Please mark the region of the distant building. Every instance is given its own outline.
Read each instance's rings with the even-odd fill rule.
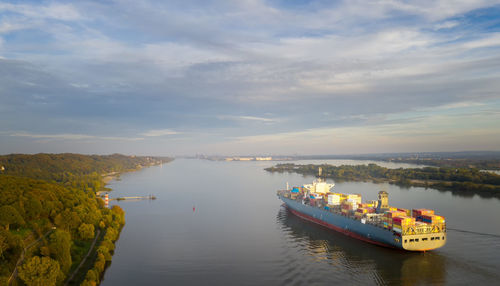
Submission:
[[[256,160],[259,161],[271,161],[272,159],[272,157],[256,157]]]
[[[255,159],[252,157],[237,157],[239,158],[235,158],[235,160],[244,161],[251,161]]]

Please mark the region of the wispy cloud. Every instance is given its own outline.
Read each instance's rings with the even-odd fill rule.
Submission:
[[[48,5],[36,5],[20,4],[0,3],[0,12],[9,12],[22,15],[31,18],[45,18],[61,20],[69,21],[72,20],[78,20],[83,19],[81,15],[78,11],[73,5],[67,4],[52,3]]]
[[[464,102],[457,102],[436,107],[436,109],[451,109],[464,108],[477,107],[484,106],[487,104],[480,102],[474,102],[466,101]]]
[[[179,134],[181,133],[170,129],[153,129],[155,130],[150,130],[144,133],[141,133],[142,136],[153,137],[166,136]]]
[[[278,119],[274,118],[270,118],[254,116],[242,116],[224,115],[218,115],[217,118],[223,120],[228,120],[247,121],[254,121],[268,123],[275,123],[281,121]]]
[[[444,21],[446,22],[439,23],[434,26],[434,29],[436,30],[445,29],[449,29],[457,26],[461,23],[458,21]]]
[[[61,134],[37,134],[25,132],[18,132],[14,133],[11,133],[10,136],[15,137],[24,137],[38,139],[43,139],[66,140],[85,140],[89,139],[96,140],[103,140],[124,141],[137,141],[142,140],[145,138],[137,137],[127,137],[105,136],[100,136],[81,134],[73,134],[69,133]]]

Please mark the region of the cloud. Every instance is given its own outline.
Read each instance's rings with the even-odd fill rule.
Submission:
[[[435,25],[434,24],[434,29],[437,30],[444,29],[448,29],[453,28],[459,25],[461,23],[458,21],[444,21],[446,22],[439,23]]]
[[[180,134],[179,132],[171,130],[172,129],[157,129],[153,130],[150,130],[144,133],[141,133],[142,136],[153,137],[165,136],[172,135]]]
[[[269,123],[274,123],[279,121],[278,119],[261,117],[255,116],[240,116],[222,115],[218,115],[217,118],[223,120],[230,120],[249,121],[255,121]]]
[[[112,140],[143,132],[134,144],[122,144],[138,150],[153,141],[183,140],[195,150],[209,141],[215,146],[233,138],[250,138],[272,134],[285,134],[282,146],[296,141],[288,139],[313,134],[304,131],[386,125],[388,131],[399,120],[422,123],[422,116],[453,113],[460,109],[478,108],[499,99],[500,81],[500,35],[496,32],[498,3],[489,1],[333,1],[309,1],[301,3],[286,1],[258,1],[163,1],[76,2],[62,4],[57,1],[26,4],[0,3],[0,125],[7,130],[25,130],[26,134],[10,138],[16,140],[42,137],[53,140]],[[84,134],[106,134],[111,129],[117,137],[102,137]],[[158,121],[171,129],[150,129],[158,126]],[[490,109],[498,110],[498,104]]]
[[[68,4],[64,4],[52,3],[48,5],[36,5],[20,4],[0,3],[0,12],[9,12],[25,16],[29,18],[44,18],[60,20],[68,21],[73,20],[79,20],[83,18],[76,8],[72,5]]]
[[[0,34],[5,34],[9,33],[13,31],[24,29],[27,26],[20,23],[14,23],[8,22],[4,20],[1,24],[0,22]]]
[[[438,109],[452,109],[463,108],[476,107],[483,106],[487,105],[485,103],[477,102],[470,102],[467,101],[463,102],[457,102],[436,107]]]
[[[500,33],[493,33],[495,34],[488,35],[479,39],[466,42],[463,45],[464,48],[469,49],[473,49],[484,48],[489,47],[500,46]]]
[[[383,122],[377,125],[328,128],[312,128],[298,131],[237,137],[225,144],[222,148],[228,150],[237,150],[237,146],[252,146],[255,151],[266,145],[266,151],[284,154],[290,154],[302,149],[301,153],[317,154],[333,154],[351,153],[355,150],[365,150],[369,152],[409,152],[417,150],[448,151],[456,151],[472,149],[479,150],[495,150],[495,145],[500,143],[500,133],[497,127],[493,127],[492,122],[500,120],[499,114],[484,114],[466,113],[444,115],[431,113],[416,120],[400,120],[393,122]],[[284,146],[283,142],[290,142]]]
[[[96,140],[94,139],[101,140],[126,141],[135,141],[142,140],[145,138],[135,137],[124,137],[102,136],[98,136],[82,134],[73,134],[69,133],[61,134],[36,134],[25,132],[17,132],[15,133],[11,133],[10,136],[15,137],[24,137],[36,139],[42,139],[65,140],[85,140],[89,139]]]

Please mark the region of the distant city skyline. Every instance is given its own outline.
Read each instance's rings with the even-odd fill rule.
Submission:
[[[221,155],[294,155],[500,150],[500,1],[317,1],[249,0],[245,1],[124,1],[5,1],[0,4],[0,154],[16,153],[67,152],[91,154],[184,155],[194,154]]]

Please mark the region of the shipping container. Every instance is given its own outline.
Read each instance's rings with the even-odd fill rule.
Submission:
[[[406,216],[411,217],[412,215],[412,211],[408,209],[400,208],[398,208],[397,211],[399,211],[404,212]]]
[[[398,211],[386,211],[385,213],[384,211],[384,216],[392,219],[394,217],[401,216],[405,216],[406,214],[406,213]]]
[[[394,224],[403,225],[410,225],[415,224],[415,218],[403,216],[398,216],[393,218],[393,222]]]
[[[428,223],[434,224],[439,223],[443,223],[445,222],[444,217],[436,215],[422,215],[421,218],[422,221]]]
[[[327,198],[328,198],[328,204],[335,205],[336,205],[340,204],[342,200],[341,201],[341,196],[338,194],[329,194]]]
[[[358,203],[356,204],[361,204],[361,195],[357,194],[347,194],[347,200],[353,202]]]
[[[415,217],[426,215],[434,215],[434,210],[424,209],[413,209],[412,216]]]

